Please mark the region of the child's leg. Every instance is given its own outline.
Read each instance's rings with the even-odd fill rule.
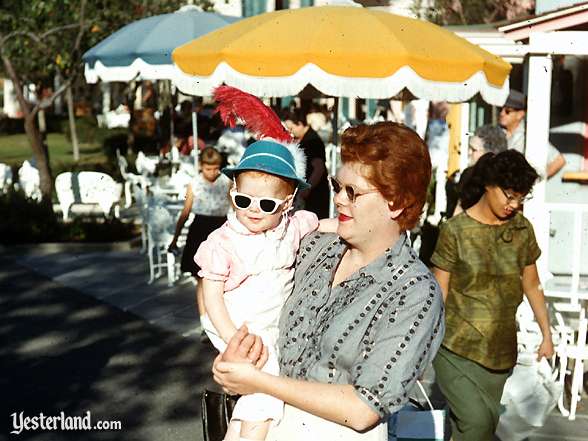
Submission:
[[[268,433],[270,421],[266,420],[267,421],[241,421],[241,425],[240,434],[241,440],[245,439],[248,440],[263,441]]]
[[[239,430],[240,432],[240,422],[236,420],[231,420],[229,423],[225,436],[223,441],[239,441],[240,437]]]

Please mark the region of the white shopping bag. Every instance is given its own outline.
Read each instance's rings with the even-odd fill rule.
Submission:
[[[501,400],[505,410],[500,416],[496,434],[502,441],[519,441],[525,439],[544,424],[549,414],[555,406],[562,391],[561,386],[553,379],[551,367],[545,358],[537,362],[535,353],[521,353],[511,375],[506,382]]]

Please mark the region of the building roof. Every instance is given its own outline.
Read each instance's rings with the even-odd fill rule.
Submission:
[[[510,38],[516,41],[528,39],[531,32],[546,32],[572,28],[582,25],[588,24],[588,1],[550,11],[537,15],[521,18],[496,26],[496,28]]]

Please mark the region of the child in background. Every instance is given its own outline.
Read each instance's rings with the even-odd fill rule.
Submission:
[[[223,158],[219,152],[211,147],[206,147],[199,156],[200,173],[187,185],[183,209],[178,219],[174,235],[168,248],[168,252],[178,252],[177,242],[185,223],[188,219],[191,211],[195,216],[190,226],[181,260],[181,272],[189,272],[197,279],[196,294],[198,311],[201,318],[205,313],[201,280],[198,275],[200,269],[194,261],[194,255],[200,244],[205,241],[209,234],[224,224],[227,218],[227,213],[230,209],[230,204],[227,198],[227,194],[231,186],[230,180],[225,176],[221,175],[220,171]],[[201,326],[194,331],[199,334],[203,332]]]
[[[315,214],[307,211],[290,212],[296,192],[310,187],[305,181],[304,153],[295,145],[287,145],[270,139],[264,139],[250,145],[236,167],[222,170],[234,182],[230,195],[235,211],[228,214],[228,222],[209,236],[196,253],[195,260],[202,269],[199,274],[203,279],[204,298],[207,314],[203,319],[203,325],[213,345],[221,352],[225,350],[226,344],[241,325],[246,324],[251,332],[261,337],[269,352],[269,359],[263,370],[278,376],[279,368],[275,345],[278,335],[278,323],[280,311],[285,300],[292,290],[295,260],[300,242],[305,235],[317,229],[319,222]],[[235,407],[225,440],[264,440],[271,420],[276,423],[282,418],[283,402],[263,393],[241,396]]]

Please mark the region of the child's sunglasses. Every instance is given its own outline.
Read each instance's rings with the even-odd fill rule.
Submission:
[[[254,202],[259,209],[259,210],[266,214],[274,214],[285,201],[285,200],[267,197],[256,197],[248,195],[244,193],[237,192],[236,190],[230,190],[230,197],[235,207],[240,210],[247,210]]]

